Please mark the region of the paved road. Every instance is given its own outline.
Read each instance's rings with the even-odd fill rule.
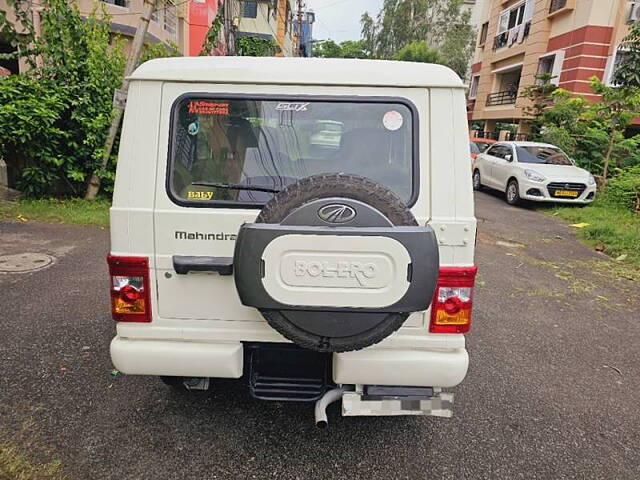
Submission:
[[[69,476],[75,479],[140,479],[275,478],[279,479],[354,478],[424,479],[433,478],[573,478],[636,479],[640,476],[640,305],[636,284],[611,275],[613,263],[575,241],[570,228],[532,210],[511,208],[495,196],[477,194],[479,283],[473,332],[468,342],[472,365],[465,383],[457,389],[455,418],[341,418],[337,409],[330,410],[330,429],[319,431],[313,426],[311,406],[255,402],[239,382],[217,382],[212,393],[175,394],[154,379],[110,375],[108,345],[114,329],[108,313],[105,255],[109,247],[106,229],[25,223],[0,223],[0,254],[34,251],[53,254],[58,262],[36,273],[0,276],[0,434],[10,435],[45,457],[61,459]]]

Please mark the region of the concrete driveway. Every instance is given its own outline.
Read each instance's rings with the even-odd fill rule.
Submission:
[[[466,381],[456,389],[455,418],[340,418],[338,408],[330,409],[330,428],[315,430],[311,405],[260,402],[252,399],[241,382],[217,381],[209,393],[173,393],[157,379],[110,375],[108,344],[115,330],[109,314],[105,257],[108,250],[107,229],[28,223],[0,223],[0,255],[37,251],[55,256],[55,264],[32,273],[0,274],[0,435],[9,436],[45,459],[60,458],[70,479],[303,479],[554,478],[638,479],[640,468],[640,307],[637,283],[615,277],[615,263],[576,242],[571,228],[533,210],[509,207],[497,197],[481,193],[477,194],[479,275],[473,329],[467,340],[472,363]]]

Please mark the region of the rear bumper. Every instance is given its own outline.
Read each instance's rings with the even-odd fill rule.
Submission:
[[[466,349],[460,348],[445,350],[435,350],[371,348],[359,351],[333,354],[333,382],[340,384],[452,387],[460,383],[465,377],[468,366],[468,355]],[[188,342],[161,340],[135,340],[116,336],[111,343],[111,357],[115,368],[125,374],[182,376],[224,378],[240,378],[243,373],[243,344],[239,342],[228,343]]]

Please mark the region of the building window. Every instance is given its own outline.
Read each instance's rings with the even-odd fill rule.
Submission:
[[[244,1],[243,6],[242,16],[245,18],[257,18],[257,10],[258,6],[256,1]]]
[[[626,57],[629,53],[624,49],[618,48],[613,55],[609,58],[607,67],[606,68],[606,74],[607,84],[610,86],[618,86],[614,80],[615,74],[620,64]]]
[[[498,27],[498,34],[505,32],[517,26],[522,24],[524,22],[525,6],[525,2],[522,3],[511,8],[505,11],[500,15],[500,19]]]
[[[552,13],[561,9],[565,7],[567,2],[567,0],[552,0],[550,6],[549,14],[550,13]]]
[[[548,56],[542,57],[539,61],[538,69],[537,74],[542,75],[552,74],[555,60],[555,55],[550,55]]]
[[[128,8],[128,0],[101,0],[105,3],[121,7],[126,8]]]
[[[167,4],[164,13],[164,24],[163,26],[164,30],[173,35],[175,35],[177,27],[177,8],[175,4],[170,0]]]
[[[487,37],[488,33],[489,22],[486,22],[482,25],[479,38],[478,46],[483,46],[486,42]]]
[[[480,76],[479,75],[476,75],[472,76],[469,92],[468,98],[471,99],[475,99],[477,95],[478,86],[479,84],[479,80]]]

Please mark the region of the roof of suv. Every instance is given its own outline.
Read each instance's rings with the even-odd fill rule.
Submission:
[[[200,57],[181,57],[157,59],[146,62],[136,69],[129,78],[133,80],[146,80],[188,82],[269,84],[349,85],[368,86],[421,87],[465,88],[460,78],[450,69],[441,65],[420,63],[376,60],[303,58],[295,57],[271,57],[204,56]]]

